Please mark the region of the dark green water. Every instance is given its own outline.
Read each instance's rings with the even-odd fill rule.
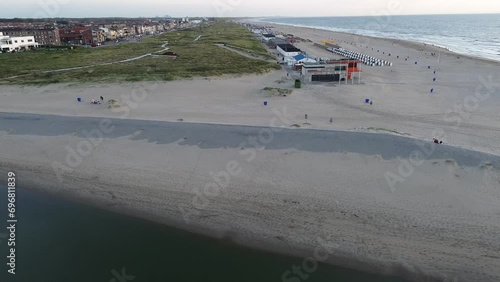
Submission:
[[[2,234],[6,235],[7,205],[6,187],[0,189],[0,281],[39,282],[123,282],[210,281],[253,282],[282,281],[282,275],[294,265],[301,265],[303,259],[275,255],[236,246],[212,239],[100,210],[78,203],[71,202],[30,191],[17,189],[16,205],[18,221],[16,231],[16,275],[7,274],[7,241]],[[320,264],[316,271],[309,273],[307,279],[301,279],[293,274],[288,277],[288,282],[312,281],[358,281],[383,282],[402,281],[401,279],[375,276]],[[124,267],[126,277],[120,277]]]

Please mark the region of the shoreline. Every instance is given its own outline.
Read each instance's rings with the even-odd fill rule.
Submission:
[[[468,59],[477,60],[490,63],[494,63],[500,65],[500,58],[494,59],[477,55],[472,55],[463,53],[459,51],[454,50],[450,47],[436,43],[427,42],[421,41],[416,41],[408,39],[399,39],[396,37],[386,37],[357,33],[352,33],[344,31],[338,31],[325,28],[310,26],[294,24],[277,23],[277,22],[260,21],[253,19],[244,20],[256,25],[272,25],[284,27],[291,27],[308,29],[313,30],[317,30],[329,32],[336,34],[342,34],[352,36],[369,38],[379,40],[395,41],[401,43],[411,44],[413,45],[430,46],[435,48],[449,53],[454,55],[458,55]],[[340,44],[343,48],[342,44]]]
[[[82,246],[84,253],[94,253],[104,249],[115,249],[127,244],[127,252],[121,256],[109,251],[98,258],[101,271],[89,272],[84,269],[70,271],[83,282],[94,281],[96,277],[106,277],[110,270],[105,268],[109,262],[126,260],[127,271],[137,277],[154,277],[160,280],[164,277],[164,268],[167,264],[170,270],[176,270],[181,277],[192,276],[185,281],[233,281],[235,277],[248,270],[248,265],[260,271],[250,273],[242,280],[247,281],[273,282],[281,280],[282,275],[294,265],[302,265],[305,259],[248,248],[227,240],[213,238],[184,231],[139,218],[128,216],[72,201],[53,197],[44,193],[23,189],[17,191],[24,208],[23,223],[35,223],[40,219],[48,224],[41,230],[50,230],[52,237],[43,232],[32,240],[23,240],[23,246],[29,246],[33,249],[42,242],[52,242],[56,244],[59,238],[80,238],[78,230],[90,235],[88,230],[99,230],[99,238],[93,237],[92,247]],[[378,281],[391,282],[401,282],[402,278],[384,277],[319,263],[315,271],[311,271],[309,280],[324,281],[330,280],[368,282]],[[63,275],[41,271],[25,273],[18,273],[22,281],[34,281],[37,277],[44,281],[64,281]],[[25,258],[33,258],[46,257],[49,261],[54,256],[37,249],[35,252],[22,251],[15,254]],[[203,277],[183,268],[185,260],[192,264],[200,265],[199,270],[203,272]],[[64,240],[59,249],[72,248],[72,240]],[[66,255],[74,261],[84,262],[78,252],[73,252],[78,256]],[[232,270],[236,267],[240,271],[220,271],[221,264]],[[30,231],[34,232],[38,230],[37,225],[29,224]],[[43,213],[43,218],[36,211],[50,209],[49,213]],[[90,219],[82,222],[73,220],[81,217]],[[138,265],[144,266],[142,271],[136,270]],[[71,231],[63,227],[68,225],[73,226]],[[50,262],[46,261],[43,265],[50,266]],[[137,240],[137,236],[148,240]],[[60,236],[62,231],[68,236]],[[70,261],[62,264],[70,266]],[[129,265],[136,267],[129,269]],[[196,253],[196,258],[191,257]],[[25,215],[30,211],[30,215]]]
[[[282,247],[270,246],[264,242],[254,242],[250,244],[244,238],[236,238],[208,230],[204,230],[200,228],[192,227],[188,228],[173,224],[168,220],[157,218],[151,218],[149,214],[139,214],[137,211],[129,209],[122,209],[118,210],[108,206],[103,202],[89,200],[68,195],[61,195],[45,189],[24,187],[20,188],[29,192],[32,191],[49,197],[57,201],[61,201],[78,204],[98,211],[111,213],[142,222],[160,229],[166,229],[212,240],[214,244],[220,244],[244,250],[254,251],[277,258],[290,258],[303,261],[306,258],[311,256],[311,249],[299,247],[291,251]],[[318,261],[318,268],[325,268],[329,271],[344,271],[355,272],[356,274],[375,275],[369,279],[397,279],[397,281],[413,281],[407,279],[415,274],[405,269],[396,267],[382,271],[376,266],[361,262],[355,258],[342,256],[336,257],[332,256],[338,263],[326,262]],[[442,282],[441,278],[425,277],[430,282]],[[315,271],[310,274],[313,276]]]
[[[463,245],[469,236],[478,236],[475,226],[485,228],[483,236],[493,233],[500,226],[492,225],[496,206],[476,208],[471,212],[461,206],[435,208],[427,214],[426,209],[441,201],[450,201],[438,190],[417,197],[430,202],[428,207],[414,198],[413,190],[430,181],[445,191],[453,190],[463,197],[473,199],[480,195],[468,190],[467,185],[455,183],[453,174],[437,180],[436,175],[448,175],[447,156],[454,156],[457,168],[454,172],[465,179],[475,180],[481,160],[490,159],[494,169],[500,166],[500,157],[447,146],[437,146],[428,166],[420,166],[396,194],[390,192],[383,178],[384,170],[394,171],[398,164],[397,156],[405,156],[417,147],[409,138],[383,134],[284,129],[247,165],[237,146],[247,136],[258,136],[258,127],[183,124],[149,121],[115,120],[116,132],[104,140],[86,160],[60,184],[55,177],[50,162],[39,155],[50,154],[53,160],[63,160],[65,153],[64,144],[76,144],[85,138],[69,133],[97,122],[98,118],[58,117],[35,115],[36,119],[21,115],[11,115],[5,123],[16,123],[17,132],[1,135],[10,151],[0,150],[2,157],[1,170],[13,169],[17,172],[19,185],[92,203],[104,208],[217,238],[233,241],[246,246],[306,258],[317,245],[315,237],[325,238],[336,249],[326,262],[330,264],[366,271],[409,276],[416,281],[450,272],[467,280],[466,271],[472,271],[471,258],[485,251],[481,244],[489,241],[475,242],[466,250],[441,243],[438,237],[447,235]],[[193,189],[201,189],[210,179],[210,171],[217,171],[230,161],[237,161],[244,170],[243,174],[232,176],[227,192],[215,197],[208,197],[209,205],[196,213],[190,212],[190,223],[183,222],[183,215],[179,210],[179,204],[185,204],[192,209],[190,202],[196,194]],[[443,264],[427,264],[428,256],[445,256],[457,257],[461,268],[445,259]],[[53,145],[21,153],[28,143],[48,143]],[[30,123],[41,129],[38,133],[22,132],[23,125]],[[353,166],[364,171],[373,171],[371,175],[359,175],[352,179]],[[440,230],[440,236],[434,234],[444,222],[450,225],[450,230]],[[496,260],[481,258],[485,268]],[[482,281],[492,281],[494,270],[484,277]],[[415,251],[423,248],[431,252],[424,256]],[[366,152],[365,142],[373,144],[372,152]],[[144,130],[139,138],[133,135],[139,127]],[[462,222],[462,217],[472,217],[473,223]],[[306,171],[300,164],[313,161]],[[183,137],[187,136],[187,141],[178,144],[174,142]],[[481,189],[491,189],[490,184],[484,183]],[[285,182],[273,182],[274,175]],[[498,197],[493,190],[488,190],[492,197]],[[259,167],[266,167],[273,171],[261,171]],[[342,189],[349,182],[350,190]],[[365,187],[365,181],[371,182],[370,187]],[[167,153],[167,159],[157,155]],[[336,172],[328,177],[326,171]],[[396,153],[390,148],[400,148]],[[455,234],[457,230],[469,231]],[[484,275],[474,271],[472,275]],[[378,151],[382,156],[373,155]],[[405,259],[409,254],[413,259]]]

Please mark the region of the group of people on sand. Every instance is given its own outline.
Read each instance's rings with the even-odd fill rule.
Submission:
[[[442,139],[441,141],[435,138],[433,138],[433,142],[437,144],[443,144],[443,143]]]
[[[91,104],[101,104],[102,101],[104,101],[104,97],[102,96],[100,96],[100,100],[96,99],[92,99],[91,102]]]

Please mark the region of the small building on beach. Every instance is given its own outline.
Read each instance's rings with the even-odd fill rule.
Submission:
[[[294,63],[317,63],[317,60],[308,56],[309,55],[302,54],[300,54],[293,57],[294,61]]]
[[[302,51],[294,46],[290,44],[286,43],[287,44],[277,44],[276,48],[283,60],[287,65],[293,65],[296,61],[294,57],[302,53]]]
[[[288,42],[286,40],[278,38],[274,39],[269,40],[267,43],[266,43],[269,48],[276,49],[277,46],[280,45],[287,44]]]
[[[262,37],[263,42],[268,42],[273,39],[276,39],[275,35],[273,34],[266,33],[261,35]]]
[[[350,80],[354,78],[352,77],[356,74],[359,76],[361,72],[360,67],[361,61],[349,59],[342,59],[338,60],[330,60],[326,61],[327,64],[331,64],[336,65],[340,64],[344,66],[346,68],[347,72],[347,79]]]
[[[361,72],[358,68],[358,62],[351,60],[336,60],[334,61],[329,61],[326,63],[311,63],[305,62],[301,64],[301,76],[304,82],[310,82],[318,81],[327,82],[338,82],[350,80],[354,80],[354,74],[358,74],[358,83],[360,80],[360,72]]]
[[[315,63],[302,63],[302,79],[306,82],[322,81],[323,82],[344,81],[347,77],[347,69],[340,65],[321,64]]]
[[[302,51],[294,46],[290,44],[278,44],[276,48],[278,51],[284,58],[289,57],[293,57],[298,55],[302,53]]]

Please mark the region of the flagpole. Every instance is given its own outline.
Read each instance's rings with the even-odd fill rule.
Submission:
[[[339,86],[341,83],[341,65],[339,62]]]
[[[347,65],[346,72],[346,79],[345,77],[346,84],[345,82],[346,86],[348,83],[349,69],[349,62],[350,62],[349,60]]]

